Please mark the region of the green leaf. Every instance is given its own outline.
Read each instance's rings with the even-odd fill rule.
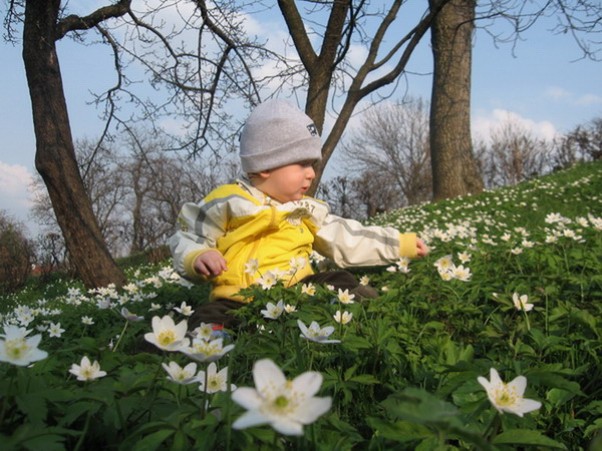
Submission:
[[[132,451],[152,451],[157,450],[164,441],[176,432],[172,429],[164,429],[155,432],[145,437],[134,445]]]
[[[552,439],[535,430],[514,429],[512,430],[508,430],[498,435],[493,439],[493,443],[497,445],[510,445],[508,444],[517,445],[535,445],[544,446],[555,449],[567,449],[563,444]]]
[[[32,424],[37,427],[42,427],[45,423],[48,411],[46,400],[41,393],[26,393],[17,396],[16,401],[19,408],[27,417]]]
[[[406,442],[413,441],[430,437],[434,435],[434,433],[424,426],[419,424],[412,423],[405,421],[388,422],[378,418],[367,417],[367,422],[375,431],[376,436],[381,437],[399,442]]]
[[[349,379],[350,382],[354,382],[366,385],[377,384],[381,382],[374,376],[369,374],[363,374],[355,376]]]
[[[353,351],[363,349],[369,349],[373,347],[371,342],[365,338],[359,336],[353,335],[349,335],[342,340],[342,344],[345,349]]]

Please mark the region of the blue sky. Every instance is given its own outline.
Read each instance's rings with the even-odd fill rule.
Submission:
[[[580,58],[580,50],[569,35],[555,36],[547,30],[553,22],[542,22],[525,33],[514,49],[508,44],[496,49],[489,36],[478,30],[474,40],[473,64],[472,119],[473,134],[485,137],[492,128],[509,117],[531,130],[536,136],[549,138],[602,115],[602,63]],[[0,148],[0,209],[6,210],[17,219],[27,222],[30,202],[28,187],[34,172],[35,144],[30,104],[20,48],[1,42],[0,47],[0,59],[2,63],[0,74],[0,133],[2,137]],[[92,98],[90,91],[99,92],[113,83],[114,77],[110,69],[111,62],[107,50],[99,52],[93,48],[80,46],[69,41],[59,43],[59,55],[74,138],[95,137],[100,134],[102,124],[94,107],[88,103]],[[429,99],[431,62],[427,38],[413,58],[407,69],[424,75],[408,77],[408,93]]]

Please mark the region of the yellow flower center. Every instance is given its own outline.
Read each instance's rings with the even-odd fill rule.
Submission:
[[[160,345],[165,346],[166,346],[174,342],[176,337],[174,331],[170,330],[162,330],[158,335],[157,340]]]
[[[503,384],[500,388],[496,389],[494,393],[495,400],[497,405],[501,407],[506,407],[514,405],[517,402],[518,398],[516,391],[513,389],[509,389],[507,385]]]
[[[289,403],[289,400],[283,395],[279,395],[274,401],[274,406],[280,409],[282,409],[286,408]]]
[[[214,377],[209,377],[208,383],[208,387],[213,390],[218,390],[220,387],[220,381],[218,377],[212,376]]]
[[[7,352],[8,356],[14,359],[18,359],[22,358],[27,351],[28,347],[24,339],[15,339],[11,340],[6,340],[5,345]]]

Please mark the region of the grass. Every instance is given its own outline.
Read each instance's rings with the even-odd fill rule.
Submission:
[[[323,381],[316,396],[333,398],[329,411],[304,428],[301,436],[282,435],[268,424],[239,430],[231,425],[245,410],[231,400],[231,392],[203,393],[197,383],[182,386],[167,379],[161,364],[174,361],[183,367],[193,361],[183,353],[158,351],[142,339],[151,329],[151,318],[172,313],[177,322],[186,318],[172,310],[183,302],[194,307],[207,297],[207,287],[182,284],[165,263],[157,265],[138,265],[127,269],[131,283],[121,293],[109,288],[86,292],[77,281],[60,279],[42,287],[30,287],[2,300],[3,322],[26,325],[31,335],[41,334],[40,348],[49,354],[29,367],[0,362],[0,443],[3,449],[77,449],[100,445],[116,449],[550,449],[598,449],[602,427],[602,311],[602,163],[596,162],[491,192],[392,212],[374,219],[373,223],[418,232],[432,247],[428,258],[406,264],[403,260],[386,268],[362,268],[357,276],[367,276],[381,294],[376,300],[343,304],[336,293],[318,285],[314,294],[303,293],[299,287],[252,288],[255,301],[240,311],[246,328],[222,335],[220,344],[234,344],[234,349],[215,362],[218,369],[228,368],[228,385],[254,387],[253,368],[258,360],[269,358],[291,379],[308,371],[319,372]],[[509,412],[499,413],[477,378],[489,378],[494,367],[506,383],[520,376],[526,377],[526,398],[538,401],[542,406],[521,416]],[[85,356],[98,361],[106,376],[80,383],[68,370]],[[301,338],[297,321],[334,327],[330,337],[341,343],[319,343]],[[265,318],[261,311],[280,302],[296,309],[275,319]],[[332,318],[338,310],[352,314],[352,320],[343,326]],[[145,318],[129,323],[120,313],[122,306]],[[518,309],[513,301],[522,296],[534,309]],[[50,337],[49,331],[60,323],[61,337]],[[206,371],[210,362],[204,360],[196,369]],[[82,324],[82,316],[89,317],[95,324]]]

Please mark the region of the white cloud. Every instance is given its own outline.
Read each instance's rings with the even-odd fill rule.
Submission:
[[[33,176],[25,166],[19,165],[11,165],[0,161],[0,209],[8,211],[13,216],[22,221],[26,219],[28,211],[31,206],[31,196],[29,188],[33,180]]]
[[[580,106],[602,105],[602,96],[597,95],[593,94],[586,94],[576,99],[575,103]]]
[[[570,99],[572,97],[571,93],[563,88],[557,86],[553,86],[548,88],[547,88],[544,93],[545,96],[553,99],[556,100]]]
[[[502,109],[495,109],[485,114],[481,114],[473,117],[471,126],[473,137],[488,141],[492,131],[497,130],[505,124],[510,123],[530,132],[535,138],[547,140],[552,140],[558,133],[554,125],[548,121],[537,121],[523,117],[519,114],[514,112]]]
[[[595,94],[588,94],[578,95],[563,88],[557,86],[553,86],[545,89],[545,96],[557,101],[565,101],[571,105],[582,106],[602,105],[602,96]]]

